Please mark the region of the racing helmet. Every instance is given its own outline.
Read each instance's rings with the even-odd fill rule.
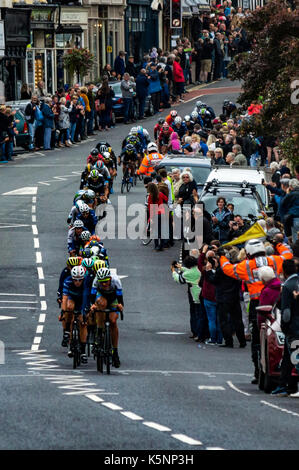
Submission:
[[[97,148],[93,148],[90,153],[91,156],[95,156],[98,157],[99,152]]]
[[[82,259],[82,257],[69,257],[67,260],[67,266],[72,267],[78,266],[81,265]]]
[[[176,110],[171,110],[170,112],[170,116],[173,118],[175,118],[177,115],[178,114]]]
[[[82,220],[76,219],[78,220],[75,220],[73,224],[73,228],[83,228],[84,226],[84,224]]]
[[[180,116],[176,116],[178,117],[175,117],[174,121],[175,125],[177,124],[181,124],[182,122],[182,118]]]
[[[186,115],[184,118],[185,122],[190,122],[191,120],[191,116],[190,115]]]
[[[110,269],[105,267],[106,268],[101,268],[97,271],[96,275],[98,283],[99,282],[104,282],[111,279],[111,273]]]
[[[192,119],[197,119],[198,117],[198,112],[194,110],[195,111],[192,111],[191,115]]]
[[[82,260],[82,264],[81,264],[85,269],[89,269],[93,268],[94,262],[95,261],[91,258],[85,258]]]
[[[81,266],[76,266],[71,269],[71,275],[72,279],[76,280],[80,280],[84,279],[86,271],[84,267],[80,265]]]
[[[80,237],[82,241],[87,241],[85,242],[89,241],[91,234],[88,230],[86,230],[82,232],[80,236]]]

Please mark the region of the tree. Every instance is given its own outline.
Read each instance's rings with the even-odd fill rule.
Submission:
[[[82,82],[83,77],[87,75],[94,63],[94,55],[86,48],[75,48],[69,50],[65,53],[63,57],[64,65],[68,72],[72,75],[76,72],[77,80]]]
[[[295,91],[293,87],[299,88],[299,15],[298,10],[291,10],[288,3],[281,0],[272,0],[264,7],[254,11],[244,20],[243,27],[247,33],[252,45],[251,51],[239,54],[234,59],[229,68],[230,78],[243,81],[241,94],[238,101],[247,108],[252,102],[263,102],[263,108],[261,113],[254,116],[246,122],[247,130],[253,131],[257,135],[271,136],[278,137],[280,141],[280,146],[284,156],[294,163],[299,161],[299,98],[299,93]]]

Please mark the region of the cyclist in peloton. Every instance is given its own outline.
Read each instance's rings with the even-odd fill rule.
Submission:
[[[133,182],[133,177],[135,173],[136,169],[136,162],[138,162],[138,156],[137,152],[135,148],[132,144],[127,144],[125,148],[123,149],[119,158],[119,164],[120,166],[122,161],[123,176],[125,174],[126,170],[127,166],[128,167],[130,174],[130,182]]]
[[[105,320],[105,316],[104,309],[111,309],[109,316],[111,332],[111,336],[113,349],[113,366],[117,368],[120,366],[120,362],[118,352],[118,339],[119,335],[117,321],[120,312],[123,312],[124,305],[122,287],[120,279],[115,275],[111,275],[110,269],[106,268],[101,268],[97,271],[91,292],[91,296],[95,296],[95,301],[91,308],[91,312],[95,311],[98,331],[97,332],[98,341],[100,340]]]
[[[63,286],[62,309],[62,319],[65,329],[65,334],[69,333],[70,339],[71,341],[71,334],[74,315],[74,312],[81,312],[78,318],[80,325],[81,363],[87,363],[87,357],[85,353],[87,334],[87,330],[86,315],[84,311],[82,314],[82,310],[84,287],[84,280],[86,272],[85,268],[81,266],[74,266],[71,271],[71,275],[65,279]],[[73,356],[73,353],[70,347],[68,354],[69,358]]]
[[[92,164],[90,165],[94,166],[98,160],[102,160],[102,156],[99,152],[97,148],[95,148],[91,150],[90,154],[87,158],[87,164]]]
[[[86,229],[82,220],[75,220],[72,228],[70,228],[68,232],[67,243],[69,255],[71,257],[78,256],[79,254],[80,249],[81,245],[81,233]]]
[[[109,189],[108,182],[104,179],[103,175],[99,173],[98,169],[93,169],[90,174],[87,180],[86,187],[86,189],[90,189],[94,191],[98,204],[106,203],[108,198],[109,193]]]
[[[117,174],[117,170],[116,163],[113,158],[109,151],[108,151],[103,153],[104,163],[109,172],[110,176],[109,183],[109,193],[112,194],[113,194],[113,182],[114,178]]]
[[[84,225],[85,229],[89,231],[91,235],[95,235],[95,228],[98,222],[98,218],[95,214],[94,210],[90,209],[88,205],[84,203],[84,204],[81,208],[76,220],[82,221],[83,225]]]

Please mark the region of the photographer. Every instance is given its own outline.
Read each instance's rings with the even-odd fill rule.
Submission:
[[[240,293],[241,283],[235,279],[225,275],[219,265],[219,257],[215,255],[209,258],[208,262],[205,269],[207,274],[207,280],[216,286],[216,291],[217,312],[221,328],[225,343],[223,347],[233,348],[233,331],[235,331],[241,348],[246,347],[246,341],[244,333],[244,326],[242,320],[242,313],[240,303]],[[237,261],[236,257],[231,256],[231,261],[236,262]]]
[[[208,320],[210,336],[210,339],[206,341],[206,344],[212,344],[210,345],[218,344],[222,344],[222,334],[219,321],[217,317],[217,305],[215,293],[215,287],[213,283],[209,282],[207,278],[206,267],[207,263],[213,264],[213,260],[218,247],[206,244],[202,248],[201,254],[198,259],[198,267],[202,275],[201,279],[202,289],[201,295],[202,295],[204,305]]]
[[[203,311],[201,307],[199,297],[201,290],[199,283],[201,276],[201,274],[197,266],[197,259],[192,256],[186,256],[183,261],[184,266],[182,266],[175,261],[171,265],[172,276],[175,281],[180,284],[188,284],[188,297],[190,308],[190,323],[192,338],[200,341],[204,341],[204,324]]]
[[[243,218],[239,215],[235,215],[233,220],[229,222],[229,227],[230,227],[228,235],[228,240],[230,241],[240,236],[249,229],[250,225],[251,224],[247,221],[244,222]]]

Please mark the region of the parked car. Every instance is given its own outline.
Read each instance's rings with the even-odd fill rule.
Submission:
[[[243,167],[238,167],[218,166],[212,170],[208,177],[207,181],[217,180],[220,183],[226,182],[231,183],[232,186],[241,182],[245,181],[256,186],[256,189],[260,196],[264,206],[265,210],[270,212],[270,195],[268,190],[263,186],[262,181],[265,180],[266,182],[266,174],[264,170],[259,168]]]
[[[121,81],[116,81],[114,82],[109,82],[109,86],[114,90],[115,96],[112,100],[113,103],[112,108],[112,121],[114,126],[116,119],[124,117],[124,108],[121,87]],[[151,116],[154,114],[154,110],[151,98],[150,96],[147,96],[145,106],[145,114]],[[133,110],[134,119],[138,120],[139,110],[139,105],[137,97],[135,95],[134,100],[134,112]]]
[[[194,179],[196,181],[198,189],[199,195],[206,181],[211,170],[211,166],[210,159],[201,157],[193,157],[173,155],[168,155],[157,165],[156,169],[165,168],[169,172],[176,168],[177,168],[183,171],[187,168],[190,168]]]
[[[199,199],[205,203],[205,210],[211,214],[217,207],[217,200],[220,196],[225,198],[227,203],[232,203],[234,206],[234,213],[242,216],[244,220],[252,221],[263,217],[262,214],[264,207],[260,197],[254,185],[245,182],[233,185],[230,183],[220,183],[216,180],[206,182]]]
[[[284,349],[285,336],[281,329],[280,323],[281,317],[281,313],[279,309],[270,307],[268,308],[262,307],[266,314],[265,319],[261,326],[260,333],[260,349],[261,347],[259,366],[259,389],[264,391],[266,393],[270,393],[277,386],[280,375]],[[294,366],[292,372],[292,376],[299,377]]]
[[[26,121],[25,118],[24,112],[20,109],[16,111],[15,118],[15,119],[20,121],[16,123],[16,128],[18,132],[19,133],[15,135],[16,147],[21,147],[28,151],[31,139],[29,132],[28,126]]]

